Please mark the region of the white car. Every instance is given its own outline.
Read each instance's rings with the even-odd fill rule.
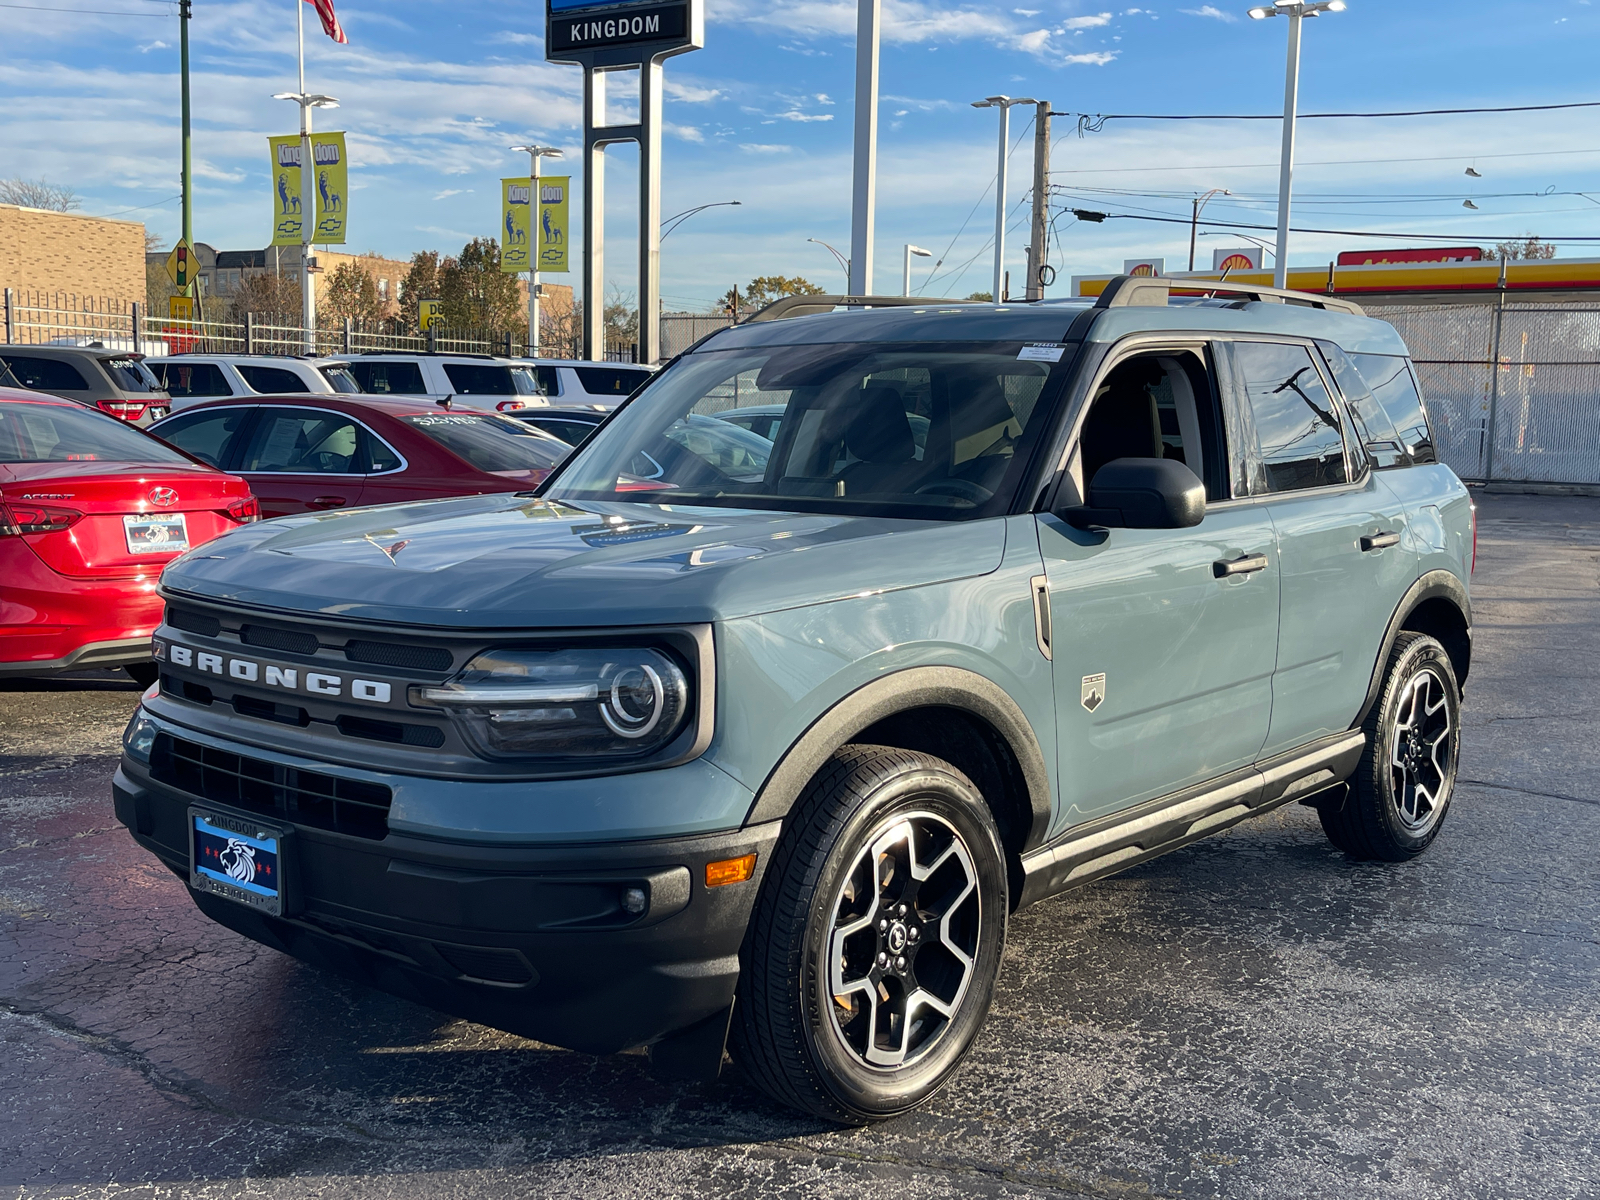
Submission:
[[[174,411],[209,400],[239,396],[301,394],[359,394],[362,390],[344,359],[259,355],[238,355],[189,353],[148,358],[146,363],[172,395]]]
[[[523,358],[512,360],[533,370],[540,393],[548,404],[597,406],[610,411],[646,382],[656,371],[656,367],[622,363]]]
[[[569,360],[510,358],[489,355],[368,351],[352,357],[348,368],[364,391],[375,394],[436,397],[451,396],[454,406],[508,412],[552,404],[615,407],[653,372],[651,368],[624,364],[577,362]]]

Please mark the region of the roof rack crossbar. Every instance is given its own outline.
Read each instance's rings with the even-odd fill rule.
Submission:
[[[1355,302],[1330,296],[1251,284],[1165,277],[1120,275],[1109,281],[1095,302],[1095,308],[1166,306],[1173,291],[1241,296],[1263,303],[1289,303],[1365,317],[1365,310]]]
[[[826,294],[782,296],[739,323],[745,324],[819,314],[832,311],[836,307],[864,308],[869,307],[914,307],[977,303],[973,301],[925,297],[887,296],[868,295],[858,296]]]

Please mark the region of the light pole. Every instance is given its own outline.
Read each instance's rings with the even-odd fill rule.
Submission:
[[[856,59],[851,253],[847,290],[854,295],[869,295],[872,291],[875,208],[879,65],[880,0],[858,0]]]
[[[539,250],[538,236],[543,230],[537,215],[542,211],[540,197],[541,157],[563,158],[563,151],[558,148],[528,144],[509,147],[514,152],[524,152],[530,155],[530,220],[534,233],[534,244],[530,252],[528,316],[528,357],[537,357],[540,343]]]
[[[1273,0],[1273,5],[1248,9],[1248,16],[1257,20],[1283,15],[1289,18],[1289,24],[1278,205],[1277,253],[1275,259],[1275,287],[1287,287],[1288,243],[1302,18],[1316,16],[1324,12],[1340,12],[1346,9],[1345,0]]]
[[[181,236],[194,263],[198,265],[198,257],[194,248],[192,223],[193,206],[191,143],[191,119],[188,34],[192,11],[192,0],[179,0],[180,29],[182,198]],[[194,280],[184,290],[184,294],[192,297],[198,295],[198,272],[194,272]]]
[[[662,223],[664,227],[661,236],[663,240],[681,224],[694,215],[711,208],[722,206],[741,206],[741,202],[737,201],[709,203],[692,208],[667,219]]]
[[[917,246],[907,243],[904,248],[903,275],[903,284],[902,295],[908,298],[911,294],[911,259],[914,255],[920,257],[932,257],[932,252]]]
[[[1005,220],[1006,214],[1009,120],[1009,108],[1014,105],[1037,104],[1033,98],[1011,98],[998,94],[971,104],[976,108],[996,108],[1000,110],[998,151],[993,300],[998,304],[1002,299]]]
[[[830,252],[836,260],[846,277],[846,287],[848,292],[851,286],[850,260],[843,255],[831,245],[819,239],[808,237],[805,241],[822,246]]]
[[[1193,207],[1192,211],[1191,234],[1188,263],[1188,271],[1193,272],[1195,259],[1198,219],[1201,212],[1208,201],[1216,195],[1232,195],[1228,189],[1214,188],[1201,195],[1194,198],[1192,202]]]

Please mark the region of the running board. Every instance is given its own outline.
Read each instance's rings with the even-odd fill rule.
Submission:
[[[1355,771],[1365,747],[1365,734],[1359,729],[1332,735],[1282,756],[1071,829],[1063,837],[1023,857],[1024,881],[1018,908],[1111,875],[1290,802],[1311,797],[1339,785]]]

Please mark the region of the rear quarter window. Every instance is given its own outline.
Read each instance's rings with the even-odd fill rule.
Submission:
[[[294,372],[286,369],[253,365],[239,365],[237,369],[251,389],[262,394],[291,394],[308,393],[310,389],[302,378]]]
[[[358,361],[350,364],[349,371],[364,392],[376,394],[423,395],[427,392],[420,366],[410,362]]]
[[[457,393],[465,395],[517,395],[518,391],[510,369],[506,366],[485,364],[445,364],[444,369],[452,387]]]
[[[582,387],[588,394],[620,397],[629,395],[650,378],[650,372],[633,369],[596,366],[573,368]]]
[[[23,388],[42,391],[88,391],[90,386],[81,373],[70,363],[40,356],[7,353],[2,357]]]
[[[547,470],[563,459],[568,449],[559,442],[510,418],[490,414],[441,413],[403,416],[401,420],[475,467],[485,472]]]
[[[1355,354],[1350,356],[1361,376],[1397,431],[1403,448],[1413,464],[1425,464],[1437,461],[1427,414],[1408,359],[1396,356],[1365,354]]]
[[[232,393],[222,369],[215,364],[207,363],[171,362],[156,365],[155,370],[169,394],[177,398],[200,397],[229,397]]]

